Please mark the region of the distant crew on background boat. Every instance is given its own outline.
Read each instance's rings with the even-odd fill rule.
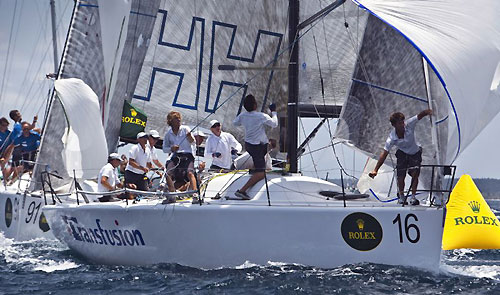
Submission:
[[[418,205],[419,201],[415,198],[422,159],[422,148],[417,145],[414,132],[417,122],[426,116],[432,114],[432,109],[427,109],[412,117],[405,121],[405,116],[400,112],[393,113],[390,117],[391,124],[394,128],[389,135],[386,141],[385,146],[373,171],[368,174],[373,179],[377,174],[379,169],[384,162],[392,146],[398,146],[396,154],[397,161],[396,168],[397,172],[398,194],[398,203],[402,204],[406,202],[406,198],[404,194],[405,177],[407,170],[412,179],[411,184],[412,195],[410,201],[410,205]]]

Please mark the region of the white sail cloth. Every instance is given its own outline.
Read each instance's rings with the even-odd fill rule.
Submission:
[[[404,35],[422,54],[432,66],[440,78],[448,94],[453,111],[450,117],[450,132],[446,162],[451,162],[463,151],[500,110],[500,22],[497,18],[500,14],[500,2],[493,0],[480,0],[472,2],[464,0],[428,1],[410,0],[389,1],[384,0],[353,0],[353,1],[393,27]]]
[[[69,126],[65,130],[62,140],[64,145],[63,158],[65,160],[67,173],[72,176],[74,170],[77,178],[91,179],[97,176],[101,167],[106,163],[108,153],[104,130],[100,116],[100,110],[97,96],[91,88],[79,79],[72,78],[70,79],[55,80],[55,88],[58,97],[62,103],[65,115]]]

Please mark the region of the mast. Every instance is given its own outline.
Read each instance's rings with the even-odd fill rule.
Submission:
[[[299,0],[289,0],[289,32],[290,58],[288,72],[288,97],[287,116],[288,114],[287,123],[287,142],[288,160],[290,165],[289,172],[294,173],[298,172],[297,145],[298,138],[297,134],[298,128],[298,94],[299,88],[298,84],[299,72],[298,62],[299,50],[299,43],[295,41],[298,35],[299,15]]]
[[[53,43],[53,49],[54,61],[53,59],[54,65],[54,73],[58,73],[58,60],[57,45],[56,26],[56,19],[55,4],[55,0],[50,0],[51,12],[52,33]]]
[[[287,115],[287,147],[289,168],[289,172],[294,173],[298,172],[298,117],[309,112],[314,109],[314,114],[318,114],[318,107],[321,107],[321,116],[326,117],[337,117],[341,110],[337,107],[317,106],[302,106],[299,111],[298,99],[299,87],[299,48],[298,35],[299,31],[325,16],[344,3],[346,0],[337,0],[319,11],[301,23],[299,14],[300,0],[289,0],[289,38],[290,58],[288,70],[288,98]]]

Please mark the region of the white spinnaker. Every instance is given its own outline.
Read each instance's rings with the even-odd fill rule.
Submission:
[[[500,22],[498,18],[500,14],[500,2],[493,0],[480,0],[472,2],[464,0],[429,1],[407,0],[392,1],[382,0],[352,0],[398,30],[414,44],[441,77],[450,98],[453,108],[452,114],[456,117],[450,116],[450,133],[446,162],[450,163],[470,144],[479,133],[494,117],[500,110],[500,95],[499,91],[500,69]]]
[[[72,176],[74,170],[77,178],[89,179],[97,176],[100,169],[106,162],[108,151],[103,126],[100,117],[100,110],[97,96],[91,88],[79,79],[72,78],[70,79],[61,79],[55,81],[55,89],[64,109],[64,113],[69,124],[64,133],[62,140],[64,145],[63,154],[63,158],[66,164],[67,173]]]

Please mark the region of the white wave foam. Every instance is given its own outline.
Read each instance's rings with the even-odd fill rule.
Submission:
[[[56,271],[58,271],[70,269],[79,267],[79,265],[71,261],[65,260],[57,262],[58,261],[51,260],[47,260],[45,261],[41,261],[33,270],[37,271],[41,271],[49,273]]]
[[[495,280],[500,280],[500,266],[494,265],[452,265],[454,266],[443,264],[440,268],[444,273],[453,275],[459,275],[472,277],[483,278],[487,278]]]
[[[240,265],[235,267],[235,269],[242,269],[251,268],[256,266],[260,266],[258,264],[252,263],[249,261],[245,261],[244,263]]]
[[[0,231],[0,251],[4,257],[7,265],[13,265],[17,268],[39,271],[50,272],[78,267],[79,265],[73,262],[65,260],[59,261],[45,258],[49,255],[53,257],[53,254],[67,249],[65,246],[58,242],[53,240],[38,239],[21,242],[15,242],[11,239],[7,239]]]

